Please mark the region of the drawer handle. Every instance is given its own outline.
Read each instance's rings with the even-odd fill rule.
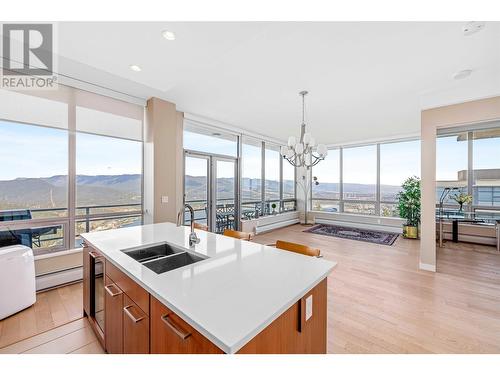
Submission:
[[[112,297],[114,297],[122,294],[123,293],[116,285],[112,284],[104,286],[104,288],[108,294]],[[114,292],[110,289],[113,288],[117,291]]]
[[[169,316],[169,314],[166,314],[161,316],[161,320],[175,333],[183,340],[185,340],[192,335],[191,334],[191,333],[183,331],[182,329],[177,327],[171,320]]]
[[[130,312],[130,308],[134,307],[132,306],[134,305],[129,305],[123,308],[124,311],[134,323],[138,323],[140,321],[144,319],[144,316],[137,318]]]
[[[93,259],[101,258],[103,256],[98,253],[94,251],[90,251],[89,254]]]

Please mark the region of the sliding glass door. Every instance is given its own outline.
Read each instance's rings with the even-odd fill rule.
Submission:
[[[237,163],[236,158],[186,151],[185,155],[184,202],[191,205],[195,212],[195,222],[202,224],[207,225],[210,230],[217,233],[221,233],[226,229],[235,229],[238,227],[237,214],[238,209],[237,194]],[[184,221],[186,225],[190,224],[190,214],[185,210]]]
[[[238,215],[236,213],[237,209],[236,198],[236,160],[217,157],[213,157],[213,166],[214,172],[213,174],[214,178],[213,182],[215,186],[214,191],[212,216],[214,225],[212,227],[212,232],[221,233],[226,229],[236,229]]]
[[[184,162],[185,167],[184,184],[184,202],[192,206],[195,213],[195,222],[208,226],[210,217],[209,212],[210,178],[209,168],[210,164],[210,158],[207,156],[186,154]],[[184,224],[190,224],[190,216],[188,211],[185,211]]]

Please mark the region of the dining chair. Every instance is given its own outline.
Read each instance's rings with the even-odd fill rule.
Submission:
[[[305,255],[307,256],[322,257],[319,249],[313,248],[308,246],[295,243],[278,240],[276,243],[275,247],[282,250],[285,250]]]
[[[224,236],[232,237],[235,238],[248,241],[251,241],[252,237],[252,233],[245,232],[233,230],[231,229],[225,229],[223,233]]]

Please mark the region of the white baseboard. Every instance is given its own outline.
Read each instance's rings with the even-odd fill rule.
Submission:
[[[83,279],[83,267],[78,267],[66,270],[43,275],[37,276],[36,279],[36,290],[38,291],[73,282]]]
[[[420,262],[419,264],[419,268],[422,270],[433,272],[436,272],[436,266],[434,265],[424,263]]]

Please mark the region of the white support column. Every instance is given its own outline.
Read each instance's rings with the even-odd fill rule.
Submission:
[[[422,124],[421,135],[421,232],[420,253],[419,268],[423,270],[432,271],[436,272],[436,239],[435,204],[436,174],[436,127]]]

